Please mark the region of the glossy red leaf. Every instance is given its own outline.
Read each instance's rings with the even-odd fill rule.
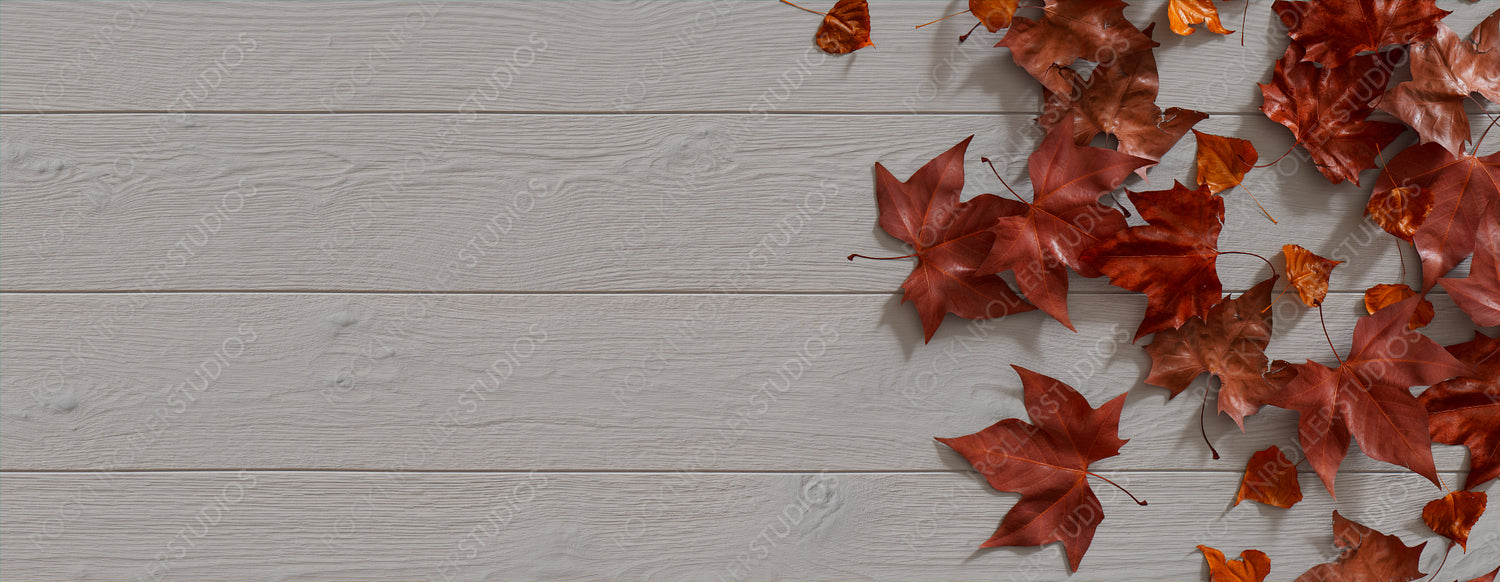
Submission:
[[[1387,111],[1417,131],[1422,143],[1436,142],[1456,156],[1465,154],[1465,144],[1470,141],[1471,130],[1463,103],[1473,93],[1479,93],[1493,102],[1500,102],[1500,29],[1500,10],[1478,24],[1471,35],[1473,41],[1465,41],[1444,24],[1438,23],[1434,37],[1410,46],[1412,80],[1401,83],[1388,91],[1379,104],[1380,109]]]
[[[1067,94],[1071,84],[1056,72],[1082,58],[1101,63],[1158,46],[1124,17],[1123,10],[1128,4],[1119,0],[1047,0],[1042,19],[1015,16],[1007,33],[996,46],[1009,48],[1013,61],[1053,93]]]
[[[1309,2],[1278,0],[1273,4],[1273,9],[1288,28],[1288,35],[1299,45],[1307,48],[1304,60],[1313,61],[1324,67],[1337,67],[1355,58],[1358,53],[1379,50],[1389,46],[1421,42],[1433,37],[1441,19],[1449,13],[1436,7],[1434,0],[1324,0]]]
[[[1145,349],[1153,361],[1146,383],[1169,389],[1173,397],[1182,392],[1202,373],[1210,373],[1219,379],[1218,410],[1230,416],[1243,429],[1243,418],[1260,410],[1264,399],[1277,389],[1264,375],[1268,364],[1264,351],[1272,335],[1272,317],[1269,308],[1276,276],[1260,283],[1237,298],[1231,299],[1227,296],[1203,317],[1193,317],[1177,328],[1157,332]]]
[[[1471,367],[1472,371],[1432,386],[1419,395],[1419,399],[1428,413],[1431,440],[1441,443],[1466,446],[1471,454],[1470,470],[1463,488],[1473,489],[1490,480],[1500,477],[1500,340],[1476,331],[1473,340],[1446,347],[1447,351],[1463,363]]]
[[[1333,513],[1334,542],[1341,554],[1337,562],[1317,565],[1297,578],[1295,582],[1409,582],[1426,575],[1419,570],[1420,557],[1427,542],[1414,546],[1406,546],[1398,537],[1385,534],[1345,518],[1336,509]]]
[[[1500,197],[1500,152],[1481,157],[1452,155],[1439,144],[1429,143],[1408,147],[1392,158],[1385,167],[1376,186],[1374,196],[1379,196],[1392,188],[1415,187],[1431,191],[1434,201],[1431,211],[1415,231],[1413,241],[1422,259],[1423,291],[1428,290],[1444,275],[1474,252],[1477,232],[1480,226],[1488,220],[1500,220],[1500,204],[1492,203]]]
[[[1470,532],[1485,510],[1487,498],[1485,493],[1459,490],[1451,492],[1440,498],[1431,501],[1425,505],[1422,514],[1423,521],[1433,531],[1457,543],[1466,550],[1466,545]]]
[[[1469,314],[1477,326],[1500,326],[1500,220],[1491,220],[1485,224],[1477,235],[1468,278],[1440,278],[1439,283],[1462,310]]]

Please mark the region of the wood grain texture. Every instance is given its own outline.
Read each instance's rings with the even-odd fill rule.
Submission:
[[[976,324],[951,317],[931,343],[923,346],[915,311],[894,296],[804,295],[544,295],[152,294],[6,294],[0,298],[0,346],[6,354],[5,417],[0,429],[3,468],[31,470],[217,469],[594,470],[924,470],[965,468],[960,457],[930,439],[972,433],[1004,417],[1025,417],[1015,363],[1072,383],[1096,404],[1131,389],[1121,424],[1121,436],[1132,439],[1121,455],[1096,464],[1103,469],[1241,470],[1252,452],[1274,443],[1295,451],[1296,414],[1271,407],[1249,421],[1244,435],[1226,417],[1208,418],[1207,431],[1226,458],[1214,462],[1198,430],[1198,411],[1207,380],[1167,403],[1165,390],[1142,384],[1150,363],[1145,351],[1128,343],[1145,303],[1141,296],[1075,295],[1070,300],[1077,335],[1037,312]],[[1290,294],[1272,312],[1279,319],[1269,353],[1278,359],[1332,361],[1315,313],[1300,306]],[[1442,344],[1471,339],[1471,324],[1446,296],[1435,296],[1440,318],[1423,331]],[[1335,293],[1325,304],[1334,341],[1347,352],[1360,296]],[[1437,445],[1438,467],[1452,471],[1467,466],[1463,448]],[[1350,470],[1403,471],[1355,453],[1344,464]]]
[[[193,115],[176,124],[170,116],[7,116],[0,205],[0,275],[7,290],[705,291],[890,292],[908,275],[906,264],[842,260],[846,254],[905,255],[904,245],[877,228],[871,167],[878,160],[902,177],[972,133],[966,195],[1005,190],[978,158],[989,155],[1014,187],[1030,196],[1026,159],[1042,137],[1030,116],[797,116],[649,115],[645,116]],[[1352,291],[1399,280],[1403,268],[1397,241],[1361,216],[1377,172],[1365,172],[1366,186],[1330,185],[1302,159],[1301,149],[1272,169],[1256,170],[1245,182],[1281,224],[1267,222],[1243,189],[1226,193],[1227,215],[1219,248],[1276,257],[1289,241],[1347,263],[1336,269],[1331,288]],[[1257,114],[1211,118],[1199,125],[1203,131],[1252,139],[1268,159],[1291,147],[1290,132]],[[1181,141],[1145,181],[1133,177],[1127,188],[1150,189],[1193,180],[1194,139]],[[1227,288],[1242,290],[1265,276],[1260,260],[1231,256],[1220,262]],[[1075,291],[1118,292],[1104,282],[1073,277]],[[1409,282],[1417,283],[1416,253],[1402,244]]]
[[[1324,495],[1312,495],[1289,511],[1254,504],[1228,505],[1239,475],[1228,473],[1105,473],[1151,503],[1140,508],[1106,484],[1094,483],[1106,516],[1078,573],[1070,578],[1059,547],[978,549],[1017,496],[992,491],[971,473],[861,474],[461,473],[155,472],[125,474],[29,473],[0,475],[0,492],[13,508],[0,515],[6,579],[208,579],[232,570],[266,579],[451,580],[675,579],[680,580],[904,580],[909,578],[991,580],[1202,580],[1207,574],[1196,544],[1207,544],[1235,554],[1251,546],[1271,555],[1273,580],[1288,580],[1315,564],[1333,560],[1331,511],[1401,537],[1408,544],[1427,542],[1421,568],[1435,571],[1445,543],[1420,523],[1420,505],[1441,493],[1418,475],[1344,474],[1349,493],[1336,503]],[[1500,514],[1489,512],[1475,528],[1466,553],[1453,547],[1440,579],[1468,579],[1494,568],[1500,551]],[[1180,495],[1185,490],[1226,492],[1220,499]],[[1302,475],[1303,487],[1316,487],[1315,475]]]
[[[907,0],[877,2],[871,7],[875,47],[842,58],[825,55],[811,45],[820,17],[771,1],[665,2],[445,2],[238,2],[228,5],[137,0],[129,2],[7,2],[0,6],[0,47],[10,57],[0,64],[0,110],[12,112],[63,111],[491,111],[612,112],[672,111],[777,112],[1027,112],[1040,105],[1039,89],[1011,60],[1007,50],[992,47],[1001,35],[981,32],[964,45],[954,42],[974,21],[960,17],[918,30],[912,26],[964,9],[962,3]],[[1216,112],[1253,112],[1261,101],[1255,83],[1265,82],[1288,41],[1268,2],[1252,2],[1241,38],[1202,33],[1183,38],[1167,32],[1165,1],[1134,2],[1125,14],[1138,26],[1159,22],[1160,104]],[[1443,0],[1440,5],[1455,12],[1444,21],[1464,35],[1492,9],[1489,3]]]

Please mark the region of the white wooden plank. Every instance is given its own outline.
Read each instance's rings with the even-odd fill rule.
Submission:
[[[194,115],[177,125],[170,116],[130,115],[8,116],[0,182],[0,272],[7,290],[722,291],[894,292],[910,270],[906,262],[843,261],[848,253],[892,256],[909,252],[877,227],[871,168],[879,160],[903,177],[968,134],[978,134],[969,152],[968,193],[1004,191],[978,158],[990,155],[1017,190],[1029,192],[1025,161],[1041,138],[1030,116],[662,116]],[[1242,189],[1230,193],[1220,248],[1276,256],[1288,241],[1347,263],[1334,272],[1332,288],[1354,291],[1401,278],[1397,241],[1361,217],[1376,172],[1365,173],[1366,187],[1332,186],[1300,159],[1301,150],[1274,169],[1256,170],[1246,182],[1281,224],[1269,224]],[[1292,145],[1289,132],[1259,115],[1215,117],[1199,124],[1205,131],[1251,138],[1269,160]],[[1185,139],[1152,172],[1149,185],[1134,177],[1128,187],[1146,189],[1193,179],[1194,139]],[[1226,257],[1220,269],[1229,288],[1245,288],[1265,275],[1265,267],[1251,257]],[[1074,278],[1077,291],[1115,291],[1102,280]],[[1417,279],[1416,254],[1405,245],[1408,281]]]
[[[0,6],[0,48],[9,56],[0,66],[0,109],[12,112],[61,111],[598,111],[852,112],[856,111],[1023,112],[1037,109],[1038,87],[1011,60],[1007,49],[992,47],[1001,35],[981,32],[964,45],[954,42],[974,21],[964,16],[918,30],[913,26],[962,9],[961,2],[881,1],[871,7],[876,47],[843,58],[824,55],[810,43],[820,18],[776,2],[443,2],[239,2],[228,4],[134,0],[129,2],[9,3]],[[1256,83],[1265,81],[1288,41],[1268,2],[1252,2],[1241,36],[1224,37],[1204,32],[1181,38],[1166,30],[1165,2],[1135,2],[1126,15],[1139,26],[1158,21],[1161,104],[1218,112],[1251,112],[1261,103]],[[1489,3],[1442,0],[1451,26],[1465,34],[1493,8]],[[1239,6],[1226,5],[1226,24],[1240,29]]]
[[[1426,542],[1421,567],[1429,574],[1437,568],[1445,543],[1419,521],[1422,504],[1442,493],[1416,475],[1346,474],[1338,502],[1314,493],[1288,511],[1249,503],[1229,508],[1239,476],[1229,473],[1104,473],[1151,503],[1140,508],[1106,484],[1094,482],[1106,515],[1078,572],[1070,577],[1059,545],[977,551],[1017,496],[988,490],[972,473],[844,474],[483,473],[153,472],[104,474],[6,473],[0,476],[4,498],[1,575],[10,580],[125,579],[557,580],[563,579],[824,580],[1206,580],[1198,543],[1234,553],[1251,546],[1270,554],[1273,580],[1289,580],[1313,565],[1335,559],[1330,523],[1332,510],[1415,544]],[[1468,579],[1494,568],[1500,551],[1500,513],[1489,511],[1475,528],[1466,553],[1453,547],[1439,579]],[[1316,486],[1315,476],[1302,475],[1303,487]]]
[[[964,468],[964,460],[931,439],[975,432],[1004,417],[1024,417],[1020,385],[1009,364],[1023,365],[1073,384],[1096,405],[1126,390],[1132,391],[1119,431],[1131,441],[1120,456],[1100,462],[1102,469],[1242,469],[1250,454],[1273,443],[1295,451],[1295,413],[1271,408],[1250,419],[1244,435],[1226,417],[1208,418],[1206,432],[1226,458],[1213,461],[1199,432],[1198,415],[1206,380],[1167,403],[1165,390],[1143,385],[1150,358],[1128,343],[1145,303],[1141,296],[1078,295],[1071,302],[1077,335],[1035,312],[974,325],[951,317],[931,343],[923,346],[915,311],[894,296],[704,295],[152,294],[8,294],[0,295],[0,347],[5,353],[0,459],[7,470],[221,469],[592,470],[926,470]],[[1280,320],[1269,354],[1280,359],[1333,361],[1315,314],[1286,295],[1273,312]],[[1439,317],[1425,332],[1444,345],[1471,339],[1473,327],[1445,296],[1435,296]],[[1347,351],[1360,297],[1335,293],[1326,304],[1332,338]],[[1439,445],[1438,467],[1458,471],[1467,465],[1464,449]],[[1350,470],[1403,471],[1353,452],[1344,465]]]

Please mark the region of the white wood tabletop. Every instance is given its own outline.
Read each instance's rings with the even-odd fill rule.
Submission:
[[[964,17],[916,30],[911,26],[965,8],[960,1],[875,0],[874,47],[846,56],[823,55],[810,42],[819,18],[773,1],[176,2],[0,2],[0,549],[0,578],[39,580],[506,580],[1206,580],[1198,544],[1268,552],[1278,581],[1332,558],[1331,510],[1426,548],[1423,571],[1436,569],[1445,543],[1420,522],[1421,505],[1442,493],[1415,473],[1350,452],[1335,501],[1304,467],[1304,501],[1288,510],[1232,501],[1247,458],[1272,443],[1295,450],[1296,413],[1268,408],[1240,430],[1226,417],[1208,418],[1204,430],[1224,457],[1213,461],[1197,427],[1206,378],[1176,399],[1143,382],[1150,360],[1130,339],[1146,299],[1075,275],[1070,303],[1076,334],[1038,312],[978,323],[950,317],[929,345],[899,291],[908,263],[843,260],[846,254],[905,254],[876,224],[872,164],[879,160],[901,178],[971,133],[966,196],[1002,189],[977,158],[988,155],[1013,187],[1029,189],[1024,161],[1038,142],[1039,88],[984,31],[960,45]],[[1096,486],[1107,515],[1077,573],[1070,575],[1060,547],[978,549],[1018,496],[991,490],[958,455],[933,441],[1024,414],[1013,363],[1068,381],[1096,405],[1129,390],[1119,434],[1131,442],[1094,469],[1151,502],[1140,508],[1107,485]],[[1276,256],[1285,242],[1340,260],[1325,308],[1333,341],[1346,350],[1367,286],[1419,279],[1415,253],[1361,217],[1371,183],[1330,185],[1299,152],[1245,181],[1280,224],[1269,223],[1242,189],[1229,192],[1221,248]],[[1171,35],[1163,1],[1135,1],[1126,14],[1139,26],[1159,21],[1160,104],[1211,112],[1199,130],[1251,139],[1267,160],[1293,145],[1290,133],[1259,113],[1259,90],[1287,41],[1267,2],[1252,2],[1241,35]],[[1272,357],[1333,362],[1316,318],[1289,295],[1276,302]],[[1464,551],[1453,547],[1438,579],[1471,579],[1500,562],[1500,512],[1489,511]],[[1191,136],[1129,188],[1150,190],[1193,179]],[[1437,290],[1438,319],[1423,332],[1444,345],[1472,338],[1474,325]],[[1226,257],[1219,268],[1227,290],[1241,291],[1270,274],[1255,258]],[[1466,35],[1497,3],[1442,0],[1451,27]],[[1458,487],[1469,463],[1462,447],[1434,446],[1443,482]],[[1225,25],[1239,30],[1241,3],[1227,2]]]

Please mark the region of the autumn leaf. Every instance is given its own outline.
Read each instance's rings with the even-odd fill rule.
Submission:
[[[1200,23],[1204,23],[1212,32],[1223,35],[1231,34],[1235,31],[1224,28],[1221,22],[1217,8],[1213,4],[1213,0],[1170,0],[1168,6],[1169,23],[1172,31],[1177,34],[1186,36],[1193,34],[1196,30],[1190,25]]]
[[[1323,258],[1298,245],[1289,244],[1282,246],[1286,261],[1286,270],[1291,285],[1298,293],[1303,303],[1309,307],[1316,307],[1321,305],[1328,291],[1331,270],[1343,261],[1335,261]]]
[[[1343,517],[1336,509],[1333,513],[1334,542],[1341,554],[1337,562],[1317,565],[1297,578],[1295,582],[1408,582],[1426,575],[1419,571],[1419,560],[1427,542],[1414,546],[1406,546],[1398,537],[1385,534]]]
[[[1500,220],[1492,220],[1485,223],[1477,237],[1468,278],[1440,278],[1439,283],[1463,311],[1469,314],[1476,324],[1485,327],[1500,325],[1500,263],[1500,229]]]
[[[867,0],[838,0],[829,12],[822,13],[793,4],[787,0],[781,0],[788,4],[816,14],[822,14],[824,18],[815,35],[815,43],[823,51],[833,54],[847,54],[868,46],[873,46],[870,36],[871,26]]]
[[[1262,582],[1270,570],[1270,559],[1265,553],[1254,549],[1243,550],[1238,558],[1229,561],[1221,551],[1205,545],[1196,546],[1203,554],[1210,572],[1210,582]]]
[[[1296,463],[1291,462],[1277,446],[1273,445],[1268,448],[1254,453],[1248,461],[1234,503],[1236,507],[1241,501],[1249,500],[1282,508],[1289,508],[1303,499],[1296,468]]]
[[[1156,62],[1152,50],[1144,50],[1112,58],[1099,64],[1086,78],[1071,69],[1059,69],[1053,73],[1069,81],[1070,90],[1061,94],[1045,90],[1044,111],[1037,121],[1045,128],[1050,129],[1070,115],[1074,122],[1074,140],[1079,145],[1087,145],[1100,133],[1110,134],[1118,139],[1117,151],[1157,162],[1171,149],[1192,126],[1208,117],[1205,113],[1173,107],[1164,112],[1155,104],[1159,86]],[[1154,23],[1143,31],[1149,39],[1152,34]],[[1136,171],[1144,179],[1145,167]]]
[[[1085,263],[1110,277],[1110,285],[1145,293],[1148,301],[1145,315],[1135,334],[1135,340],[1150,333],[1177,328],[1193,317],[1202,317],[1219,301],[1222,289],[1215,265],[1218,256],[1217,241],[1224,217],[1224,200],[1210,194],[1205,186],[1191,191],[1176,181],[1170,190],[1139,192],[1127,191],[1131,201],[1148,224],[1126,228],[1086,251],[1081,258]]]
[[[1482,576],[1472,579],[1466,582],[1495,582],[1497,577],[1500,576],[1500,567],[1497,567],[1496,569]]]
[[[1288,34],[1297,44],[1306,48],[1306,55],[1298,60],[1313,61],[1324,67],[1338,67],[1355,58],[1358,53],[1379,50],[1388,46],[1419,42],[1429,39],[1436,33],[1439,22],[1449,12],[1437,8],[1433,0],[1355,0],[1296,2],[1277,0],[1273,5],[1273,9],[1289,29]]]
[[[1411,243],[1417,229],[1430,213],[1433,205],[1433,196],[1431,191],[1417,186],[1398,186],[1385,189],[1375,188],[1365,209],[1365,215],[1387,232]]]
[[[1196,183],[1200,185],[1208,185],[1210,193],[1217,194],[1239,185],[1248,171],[1252,168],[1258,159],[1258,155],[1251,142],[1242,139],[1208,134],[1193,130],[1197,142],[1196,163],[1197,170]]]
[[[1014,13],[1017,11],[1019,0],[968,0],[969,11],[992,33],[1004,28],[1008,28],[1011,24]]]
[[[1032,201],[1001,199],[1002,215],[995,224],[995,243],[989,257],[979,269],[980,274],[1014,271],[1016,284],[1031,303],[1070,329],[1074,329],[1067,312],[1068,268],[1088,277],[1098,277],[1100,272],[1080,261],[1079,253],[1126,227],[1125,218],[1119,211],[1099,203],[1099,197],[1115,189],[1137,168],[1147,165],[1151,161],[1102,148],[1079,146],[1072,141],[1072,120],[1066,119],[1050,132],[1028,160],[1028,168],[1034,192]]]
[[[904,182],[897,180],[882,164],[876,163],[876,197],[879,210],[879,224],[888,233],[914,247],[918,264],[902,285],[904,293],[903,302],[914,302],[923,325],[925,339],[930,341],[947,312],[972,319],[986,319],[1033,310],[1034,306],[1017,296],[1003,280],[991,274],[979,274],[976,269],[985,260],[994,244],[995,234],[991,228],[1005,207],[999,197],[984,193],[966,202],[958,202],[964,182],[963,158],[971,136],[930,161]]]
[[[1471,132],[1463,102],[1473,93],[1479,93],[1493,102],[1500,102],[1500,10],[1478,24],[1472,34],[1473,42],[1462,41],[1452,29],[1438,22],[1434,37],[1410,46],[1412,80],[1401,83],[1388,91],[1379,104],[1379,108],[1390,113],[1417,131],[1422,143],[1436,142],[1456,156],[1465,154],[1464,146],[1470,139]]]
[[[1296,365],[1297,375],[1284,388],[1266,399],[1268,404],[1299,412],[1299,439],[1307,459],[1332,495],[1339,465],[1347,453],[1351,435],[1358,440],[1362,450],[1373,459],[1404,466],[1438,484],[1428,433],[1426,409],[1408,390],[1414,386],[1428,385],[1471,372],[1469,366],[1459,361],[1432,340],[1407,328],[1419,298],[1413,297],[1358,320],[1351,350],[1336,369],[1311,361]]]
[[[1226,297],[1211,309],[1205,317],[1192,317],[1178,328],[1159,331],[1145,349],[1153,361],[1146,383],[1169,389],[1173,397],[1185,390],[1199,374],[1209,373],[1220,379],[1221,386],[1218,397],[1218,410],[1230,416],[1243,429],[1243,418],[1259,410],[1265,397],[1277,389],[1264,376],[1268,362],[1264,352],[1272,334],[1272,319],[1269,307],[1276,277],[1272,276],[1235,299]]]
[[[1123,10],[1128,4],[1119,0],[1047,0],[1042,18],[1036,20],[1018,16],[1014,18],[1007,33],[996,46],[1009,48],[1013,60],[1051,92],[1062,94],[1070,89],[1069,81],[1055,73],[1082,58],[1102,62],[1158,46],[1124,17]]]
[[[1451,492],[1426,504],[1422,512],[1422,519],[1431,530],[1457,543],[1466,550],[1466,543],[1473,525],[1478,521],[1485,509],[1487,497],[1484,492],[1461,491]]]
[[[1500,198],[1500,152],[1481,157],[1467,155],[1455,157],[1439,144],[1429,143],[1408,147],[1392,158],[1386,165],[1372,196],[1383,196],[1386,190],[1401,187],[1415,187],[1431,191],[1434,200],[1432,210],[1416,229],[1413,241],[1422,259],[1423,277],[1422,290],[1427,290],[1474,251],[1477,231],[1485,220],[1500,220],[1500,205],[1492,202]]]
[[[1380,284],[1367,289],[1364,295],[1364,304],[1367,312],[1372,314],[1387,306],[1417,295],[1418,293],[1405,284]],[[1431,302],[1424,297],[1420,300],[1409,324],[1409,329],[1416,329],[1427,326],[1435,316],[1434,308]]]
[[[1476,331],[1473,340],[1446,347],[1447,351],[1461,362],[1473,368],[1471,372],[1429,387],[1418,398],[1428,413],[1431,440],[1441,443],[1466,446],[1471,454],[1470,471],[1464,484],[1464,489],[1474,489],[1486,481],[1500,477],[1500,398],[1495,398],[1500,392],[1500,340]]]
[[[1323,67],[1304,61],[1303,45],[1292,43],[1275,67],[1271,83],[1259,85],[1263,96],[1262,111],[1271,119],[1291,130],[1299,144],[1307,150],[1319,170],[1334,184],[1347,180],[1358,185],[1360,171],[1376,167],[1375,157],[1406,129],[1401,124],[1367,120],[1381,94],[1370,87],[1384,88],[1395,66],[1400,60],[1400,53],[1390,52],[1356,56],[1343,66]]]
[[[996,533],[980,547],[1033,546],[1062,541],[1071,570],[1076,572],[1097,528],[1104,518],[1102,506],[1087,482],[1089,464],[1115,455],[1127,441],[1117,437],[1117,427],[1126,396],[1121,394],[1095,409],[1073,388],[1053,378],[1013,365],[1022,380],[1026,410],[1034,425],[1014,418],[1005,419],[975,434],[954,438],[936,438],[962,455],[996,489],[1023,495],[1005,516]]]

